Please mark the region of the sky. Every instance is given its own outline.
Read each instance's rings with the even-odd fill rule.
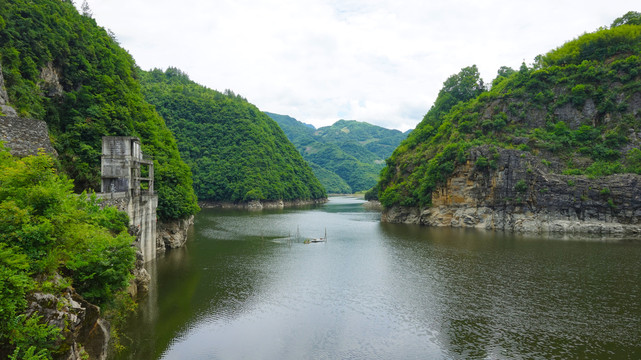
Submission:
[[[516,0],[183,0],[85,0],[98,24],[114,32],[122,47],[128,50],[142,69],[176,67],[187,73],[192,80],[207,87],[221,91],[228,89],[246,98],[261,110],[290,116],[318,127],[330,125],[340,119],[363,121],[385,127],[404,131],[415,127],[432,105],[445,80],[465,67],[476,64],[485,83],[491,83],[501,65],[518,69],[523,61],[530,66],[536,55],[546,53],[583,34],[611,24],[613,20],[629,11],[641,11],[638,0],[585,0],[581,1],[553,0],[522,1]],[[75,0],[79,8],[83,1]]]

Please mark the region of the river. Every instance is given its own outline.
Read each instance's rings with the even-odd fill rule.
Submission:
[[[198,215],[186,247],[171,251],[146,266],[153,278],[149,295],[140,302],[139,311],[122,337],[128,349],[117,358],[132,359],[500,359],[641,358],[641,241],[629,240],[608,241],[579,238],[572,239],[546,238],[468,229],[433,228],[379,223],[380,213],[364,210],[361,200],[338,196],[322,206],[257,212],[205,209]],[[302,240],[322,236],[327,232],[327,242],[306,244]]]

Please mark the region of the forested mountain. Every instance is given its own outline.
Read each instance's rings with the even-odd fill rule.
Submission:
[[[351,193],[369,189],[376,184],[385,160],[407,135],[397,130],[390,130],[363,122],[343,120],[338,121],[333,125],[317,129],[311,125],[302,123],[290,116],[267,113],[270,117],[276,121],[306,160],[311,163],[317,177],[330,193]]]
[[[137,66],[128,52],[120,47],[112,35],[100,26],[89,16],[79,14],[71,1],[31,0],[0,1],[0,47],[2,70],[10,103],[21,116],[45,120],[48,124],[53,145],[58,152],[62,170],[74,180],[77,191],[85,189],[99,189],[100,183],[101,136],[136,136],[141,138],[143,152],[154,157],[156,187],[159,197],[158,213],[161,219],[179,219],[195,213],[197,206],[189,168],[181,159],[174,137],[158,113],[144,100],[137,77]]]
[[[199,198],[203,200],[242,202],[254,200],[307,200],[324,198],[326,194],[322,186],[310,168],[274,121],[245,99],[228,91],[224,94],[204,87],[190,80],[187,75],[176,69],[170,68],[165,71],[155,70],[148,72],[140,72],[145,98],[157,108],[175,134],[181,154],[190,166],[194,175],[194,187]]]
[[[468,67],[447,79],[434,104],[421,122],[401,144],[389,159],[379,184],[379,196],[383,206],[429,207],[437,196],[443,205],[457,202],[446,185],[454,172],[469,185],[479,182],[479,191],[494,191],[495,180],[513,173],[515,184],[506,184],[506,191],[500,200],[498,193],[494,195],[495,202],[487,207],[514,203],[535,209],[553,190],[536,182],[550,180],[553,173],[566,177],[553,177],[567,183],[565,193],[554,194],[557,200],[569,198],[577,209],[607,199],[611,209],[621,208],[608,188],[596,189],[589,180],[617,173],[641,173],[641,14],[632,12],[614,22],[611,27],[585,34],[535,59],[535,63],[529,67],[524,64],[518,70],[502,67],[488,90],[484,85],[475,66]],[[583,193],[573,193],[579,179],[587,184]],[[522,170],[517,165],[527,160]],[[468,217],[470,223],[477,221]]]
[[[126,214],[111,207],[103,210],[96,200],[77,192],[100,187],[101,138],[107,135],[140,137],[144,152],[154,157],[156,187],[159,196],[158,213],[161,220],[182,219],[195,213],[198,209],[189,168],[181,159],[174,137],[158,113],[144,100],[137,77],[137,67],[131,56],[87,14],[80,15],[71,1],[49,0],[0,0],[0,60],[6,93],[1,93],[3,114],[46,120],[51,141],[59,156],[56,160],[44,154],[17,159],[0,144],[0,358],[35,359],[99,357],[110,330],[100,326],[98,317],[109,319],[114,340],[117,341],[117,330],[134,304],[127,290],[133,277],[136,260],[135,237],[128,234],[129,220]],[[83,349],[90,332],[101,347]]]

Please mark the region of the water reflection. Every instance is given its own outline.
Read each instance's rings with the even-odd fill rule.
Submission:
[[[199,215],[187,248],[172,251],[149,267],[157,282],[128,331],[135,345],[121,358],[150,359],[260,358],[265,359],[345,358],[362,359],[413,358],[585,358],[641,357],[641,244],[634,242],[561,241],[466,229],[433,229],[408,225],[380,224],[378,213],[365,211],[356,199],[338,198],[325,205],[303,209],[248,212],[206,210]],[[301,239],[321,236],[327,228],[328,243],[303,245]]]
[[[453,358],[587,358],[636,357],[641,355],[641,306],[638,298],[641,293],[639,243],[604,243],[591,240],[567,242],[468,229],[428,229],[386,224],[380,224],[391,248],[401,248],[402,256],[412,263],[428,263],[434,265],[428,270],[434,280],[432,284],[439,286],[435,293],[440,307],[438,311],[439,343]],[[414,278],[413,284],[422,281]]]

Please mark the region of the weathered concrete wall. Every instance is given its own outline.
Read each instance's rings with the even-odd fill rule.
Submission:
[[[136,245],[141,251],[143,255],[143,261],[147,262],[156,258],[156,212],[158,201],[157,195],[143,194],[137,196],[131,197],[125,192],[117,193],[105,193],[97,194],[98,197],[103,199],[104,206],[114,206],[118,209],[127,213],[130,219],[130,226],[137,235],[137,241]]]
[[[39,147],[43,149],[49,154],[57,156],[56,152],[53,148],[50,142],[47,124],[43,121],[12,116],[2,116],[0,119],[0,141],[4,142],[5,147],[9,148],[12,155],[22,157],[37,154]]]

